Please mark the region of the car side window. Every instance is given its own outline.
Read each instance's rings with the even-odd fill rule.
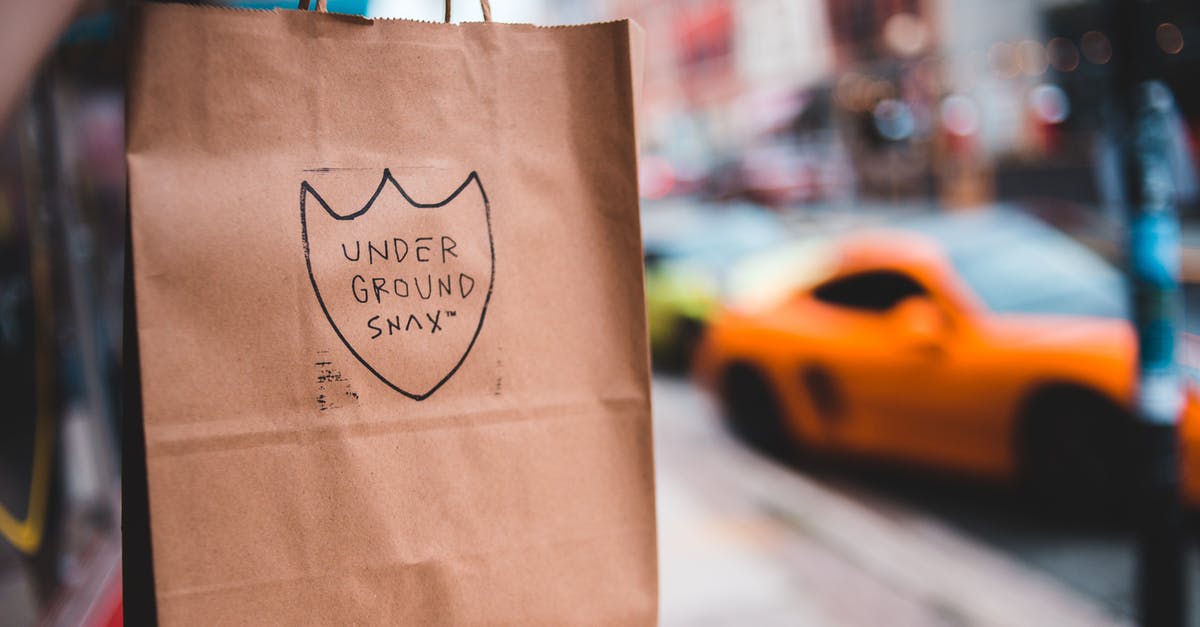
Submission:
[[[923,286],[909,276],[901,272],[889,270],[876,270],[857,273],[831,280],[817,287],[814,291],[814,295],[817,300],[833,305],[863,311],[878,313],[886,312],[900,302],[911,296],[924,295],[928,293]]]

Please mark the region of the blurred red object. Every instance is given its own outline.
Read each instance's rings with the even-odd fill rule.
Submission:
[[[98,627],[123,627],[123,609],[122,588],[120,580],[117,579],[104,602],[99,606],[96,613],[92,618],[93,622],[92,624]]]
[[[639,166],[639,184],[641,198],[659,199],[668,195],[675,187],[676,177],[674,169],[665,158],[649,155],[640,158]]]

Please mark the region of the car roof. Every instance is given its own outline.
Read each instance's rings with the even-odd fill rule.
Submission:
[[[1051,246],[1071,246],[1075,243],[1069,237],[1038,219],[1010,206],[998,205],[992,207],[911,217],[895,222],[894,227],[923,236],[934,241],[951,258],[969,254],[1001,250],[1005,244],[1017,240]]]
[[[1045,223],[1014,208],[1000,205],[986,208],[923,215],[899,219],[882,227],[850,233],[839,242],[846,263],[865,266],[949,263],[953,260],[984,255],[1002,255],[1014,244],[1060,249],[1067,249],[1093,257],[1102,264],[1107,264],[1091,251],[1080,251],[1081,245]]]
[[[945,265],[945,255],[938,241],[920,233],[900,228],[873,228],[843,235],[837,242],[837,270],[838,274],[860,270],[892,267],[923,268]]]
[[[963,286],[991,312],[1065,314],[1123,318],[1128,315],[1128,301],[1122,276],[1113,266],[1088,248],[1037,219],[1011,208],[1001,206],[954,213],[942,213],[905,219],[892,224],[886,236],[868,233],[852,237],[846,242],[842,258],[846,266],[925,268],[926,272],[944,269],[957,277],[951,284]]]

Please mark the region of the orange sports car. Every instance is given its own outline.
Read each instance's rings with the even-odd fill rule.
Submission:
[[[1035,491],[1054,498],[1105,495],[1127,480],[1125,427],[1129,424],[1134,388],[1136,347],[1122,275],[1091,252],[1031,218],[1010,211],[994,210],[961,215],[921,218],[887,230],[857,233],[759,258],[739,270],[742,283],[753,284],[714,318],[697,354],[695,374],[723,400],[734,431],[763,447],[835,452],[905,461],[958,473],[1025,482]],[[1200,504],[1200,400],[1189,387],[1182,421],[1184,493],[1191,505]]]

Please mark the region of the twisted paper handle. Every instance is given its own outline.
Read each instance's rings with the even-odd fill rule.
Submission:
[[[490,3],[488,0],[480,0],[480,5],[484,21],[487,22],[492,22]],[[452,5],[451,0],[445,0],[444,4],[445,8],[444,17],[446,23],[451,22],[451,11]],[[315,10],[319,12],[327,12],[327,0],[316,0],[315,6]],[[310,9],[310,0],[299,0],[297,9],[306,11]]]

